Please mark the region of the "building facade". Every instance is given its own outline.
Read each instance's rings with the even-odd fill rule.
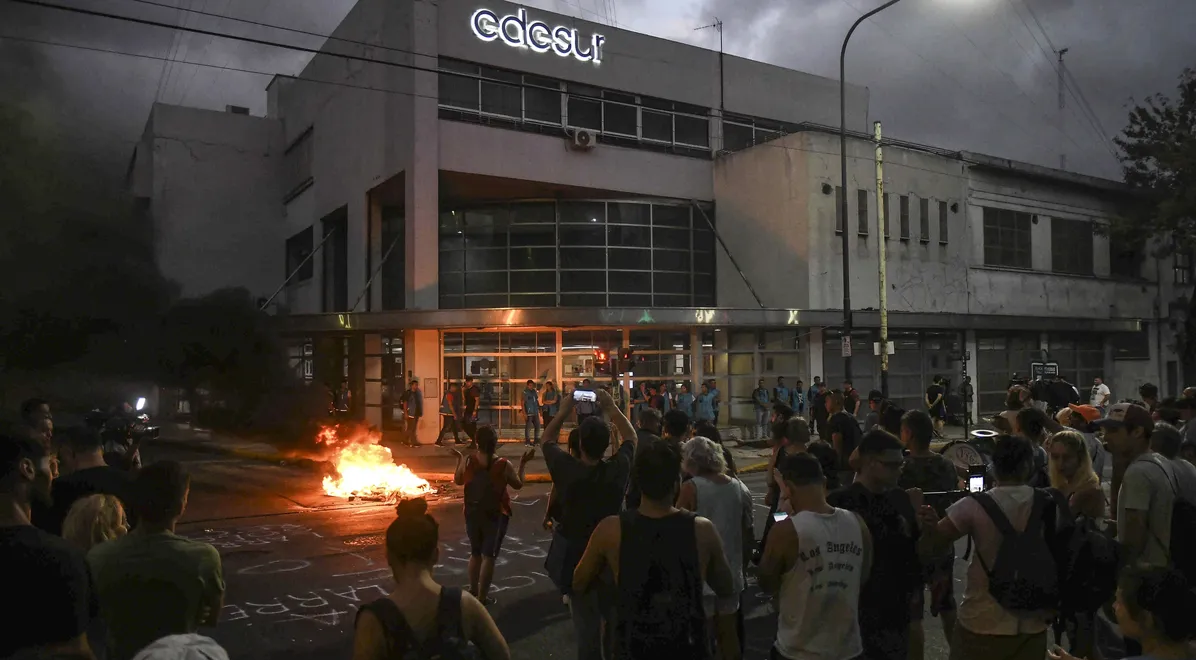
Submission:
[[[842,232],[850,232],[853,380],[862,392],[878,385],[878,247],[887,246],[891,339],[891,391],[900,404],[914,407],[934,374],[957,381],[965,363],[976,384],[979,410],[993,409],[1012,373],[1027,373],[1033,361],[1053,361],[1082,388],[1100,374],[1124,397],[1144,380],[1179,385],[1167,304],[1191,280],[1190,267],[1117,253],[1098,231],[1128,194],[1117,183],[987,157],[899,143],[886,144],[886,236],[878,232],[874,144],[855,136],[849,143],[848,218],[837,214],[839,142],[824,126],[838,124],[837,81],[502,2],[361,0],[301,74],[270,83],[266,118],[156,105],[131,167],[132,186],[155,220],[155,247],[167,273],[193,295],[224,286],[245,286],[264,300],[291,341],[295,372],[318,383],[350,385],[357,414],[383,427],[397,414],[392,400],[410,377],[422,379],[429,408],[449,383],[471,376],[482,383],[482,418],[503,425],[520,425],[519,394],[527,378],[569,384],[595,376],[595,352],[631,347],[637,358],[623,385],[642,379],[695,384],[713,378],[723,393],[725,419],[750,419],[750,393],[759,378],[842,382]],[[847,87],[848,128],[861,135],[869,129],[866,89]],[[423,432],[436,432],[430,409]]]

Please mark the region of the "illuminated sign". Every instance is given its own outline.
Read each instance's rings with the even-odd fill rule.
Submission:
[[[551,28],[547,24],[537,20],[529,21],[526,9],[520,7],[515,14],[500,17],[489,9],[479,9],[471,16],[471,28],[478,39],[488,42],[501,40],[509,46],[529,49],[537,53],[552,52],[561,57],[574,56],[578,61],[600,64],[602,56],[602,47],[606,38],[595,32],[586,43],[577,30],[563,25]]]

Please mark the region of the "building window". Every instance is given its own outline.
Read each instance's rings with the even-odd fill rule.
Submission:
[[[734,123],[727,121],[723,121],[723,149],[727,151],[737,151],[749,148],[754,145],[754,132],[752,126]]]
[[[835,229],[836,233],[842,233],[844,230],[843,203],[843,198],[844,192],[842,186],[835,186],[834,191],[835,216],[836,220]]]
[[[313,179],[312,170],[313,129],[309,127],[287,149],[284,153],[285,180],[286,193],[284,197],[284,203],[297,195],[311,185]]]
[[[1138,332],[1128,333],[1119,333],[1112,335],[1111,341],[1113,349],[1113,358],[1117,360],[1150,360],[1150,336],[1148,324],[1144,323]]]
[[[883,197],[884,232],[883,233],[886,240],[890,239],[891,235],[891,229],[893,222],[893,217],[891,213],[891,205],[890,203],[892,195],[886,193]]]
[[[1058,218],[1051,218],[1052,272],[1082,275],[1093,275],[1093,229],[1090,221]]]
[[[929,199],[922,197],[919,201],[920,225],[920,242],[927,243],[930,241],[930,234]]]
[[[446,119],[474,122],[535,132],[559,135],[559,129],[567,127],[591,130],[599,133],[605,142],[618,145],[664,150],[683,155],[709,157],[709,109],[701,107],[562,81],[443,58],[439,62],[440,117]],[[567,96],[562,115],[562,95]]]
[[[945,201],[938,201],[939,228],[939,244],[947,244],[949,235],[948,224],[948,203]]]
[[[737,151],[768,142],[784,135],[799,131],[799,127],[794,124],[738,115],[724,114],[722,125],[723,131],[723,149],[727,151]]]
[[[900,240],[910,240],[910,222],[909,195],[901,195],[899,199],[900,220],[900,231],[899,236]]]
[[[1192,284],[1193,279],[1193,262],[1191,252],[1177,250],[1173,254],[1174,283],[1182,285]]]
[[[858,224],[857,233],[862,236],[868,236],[869,217],[868,210],[868,191],[860,188],[857,192],[857,222]]]
[[[1109,241],[1110,251],[1110,264],[1112,277],[1138,279],[1142,278],[1142,269],[1145,259],[1142,249],[1137,247],[1125,247],[1116,241]]]
[[[714,305],[715,250],[713,233],[707,220],[713,209],[697,210],[690,204],[631,201],[570,201],[507,204],[443,212],[440,219],[440,306],[445,309],[464,308],[581,306],[592,307],[685,307]]]
[[[1031,236],[1032,214],[997,208],[983,207],[984,265],[993,266],[1028,269],[1032,268],[1031,247]]]
[[[295,234],[286,241],[286,272],[283,278],[294,276],[290,281],[291,284],[307,281],[313,278],[314,272],[314,260],[309,258],[314,248],[314,230],[311,226]]]

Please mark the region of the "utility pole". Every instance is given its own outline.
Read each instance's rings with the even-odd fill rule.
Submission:
[[[887,249],[887,240],[884,196],[882,130],[881,122],[877,121],[874,125],[878,230],[877,238],[878,248],[878,271],[880,322],[880,387],[883,397],[887,399],[889,395],[888,323],[887,312],[887,269],[886,265]]]
[[[725,109],[724,58],[723,27],[723,22],[716,16],[713,23],[694,29],[697,31],[714,28],[718,33],[719,37],[719,67],[720,89],[720,111]]]
[[[1057,51],[1058,59],[1058,119],[1060,135],[1060,169],[1066,170],[1067,164],[1067,159],[1065,151],[1065,143],[1066,139],[1064,119],[1065,101],[1065,68],[1064,55],[1070,50],[1067,48],[1063,48]]]

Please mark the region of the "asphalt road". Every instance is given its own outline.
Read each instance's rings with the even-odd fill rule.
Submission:
[[[356,607],[385,594],[393,585],[385,562],[383,533],[393,517],[393,507],[374,503],[352,503],[323,495],[317,474],[296,468],[188,452],[177,448],[160,446],[144,450],[146,460],[173,459],[186,462],[192,474],[192,492],[177,533],[213,544],[221,553],[227,590],[220,625],[206,632],[224,646],[232,658],[307,660],[350,657]],[[540,526],[549,485],[529,484],[514,500],[514,514],[497,568],[492,593],[497,601],[491,611],[511,647],[513,658],[570,659],[575,657],[569,613],[542,568],[551,538]],[[431,511],[441,523],[442,554],[434,575],[445,584],[465,585],[469,550],[461,513],[460,491],[450,486],[431,500]],[[766,658],[775,635],[776,621],[768,599],[762,596],[752,580],[745,596],[748,658]],[[944,660],[948,654],[938,621],[927,616],[927,660]],[[745,475],[757,502],[757,533],[761,532],[767,511],[763,504],[765,473]],[[957,598],[962,589],[964,562],[956,562]]]

